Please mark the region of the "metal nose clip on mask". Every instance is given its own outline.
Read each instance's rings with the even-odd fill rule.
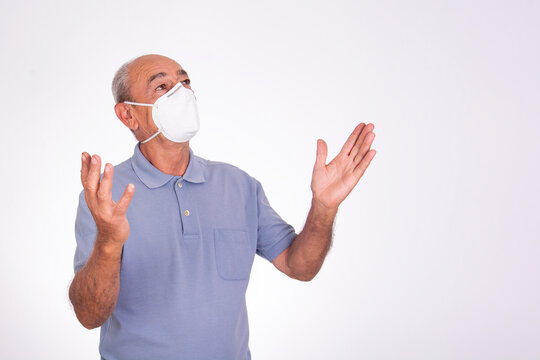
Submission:
[[[161,133],[169,140],[180,143],[188,141],[198,132],[200,125],[196,100],[195,96],[192,90],[188,89],[179,82],[166,93],[157,99],[154,104],[149,104],[126,101],[123,103],[134,105],[152,107],[152,117],[158,131],[150,137],[140,143],[146,143]]]

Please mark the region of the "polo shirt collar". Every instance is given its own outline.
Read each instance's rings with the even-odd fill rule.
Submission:
[[[140,149],[140,142],[135,145],[134,154],[131,159],[131,163],[135,173],[142,182],[149,188],[156,188],[163,185],[173,178],[177,176],[164,173],[155,167],[145,158]],[[200,183],[205,181],[204,172],[204,166],[194,155],[190,146],[189,148],[189,163],[183,176],[179,176],[179,178],[195,183]]]

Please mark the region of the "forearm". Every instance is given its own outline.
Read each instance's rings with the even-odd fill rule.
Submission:
[[[287,261],[288,266],[298,279],[305,280],[312,280],[321,268],[325,258],[332,245],[332,232],[334,220],[337,213],[338,208],[328,208],[313,199],[311,207],[304,227],[290,246]]]
[[[84,267],[79,270],[72,281],[69,291],[69,296],[74,308],[77,317],[84,327],[91,329],[101,326],[112,313],[115,307],[119,292],[120,284],[121,248],[109,248],[99,244],[103,243],[98,239],[95,246]]]

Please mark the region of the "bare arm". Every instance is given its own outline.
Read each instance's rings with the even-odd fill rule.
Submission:
[[[304,227],[289,247],[285,250],[273,260],[273,264],[282,272],[295,279],[303,281],[311,281],[321,268],[325,258],[332,245],[332,229],[337,209],[327,209],[313,198],[311,207]]]
[[[354,130],[344,145],[341,152],[326,166],[327,146],[323,140],[318,141],[316,162],[314,166],[311,188],[313,193],[312,204],[304,228],[298,235],[289,247],[273,260],[273,264],[281,271],[291,277],[299,280],[308,281],[312,280],[319,271],[332,244],[332,230],[335,217],[339,206],[357,184],[375,155],[375,150],[369,150],[374,139],[373,124],[360,123]]]
[[[115,307],[120,287],[120,272],[122,247],[129,235],[129,226],[126,216],[126,211],[134,192],[133,184],[128,185],[118,203],[113,202],[111,194],[113,168],[111,164],[106,164],[103,177],[100,182],[101,159],[96,154],[92,157],[83,152],[82,158],[81,179],[85,192],[85,199],[96,224],[98,233],[93,250],[86,263],[76,274],[70,286],[69,295],[77,317],[83,326],[92,329],[102,325],[112,313]]]
[[[84,267],[77,272],[71,284],[69,291],[69,296],[74,308],[77,318],[84,327],[91,329],[101,326],[112,313],[115,307],[120,287],[121,248],[119,251],[108,252],[100,246],[95,246]],[[96,244],[100,241],[104,240],[96,240]]]

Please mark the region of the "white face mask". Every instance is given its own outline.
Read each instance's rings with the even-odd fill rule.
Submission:
[[[158,131],[142,143],[146,143],[155,137],[161,132],[168,139],[174,142],[185,142],[189,140],[198,132],[200,125],[196,100],[195,96],[192,90],[188,89],[179,82],[166,93],[157,99],[154,104],[148,104],[125,101],[126,104],[152,107],[152,117],[154,122],[158,129]]]

